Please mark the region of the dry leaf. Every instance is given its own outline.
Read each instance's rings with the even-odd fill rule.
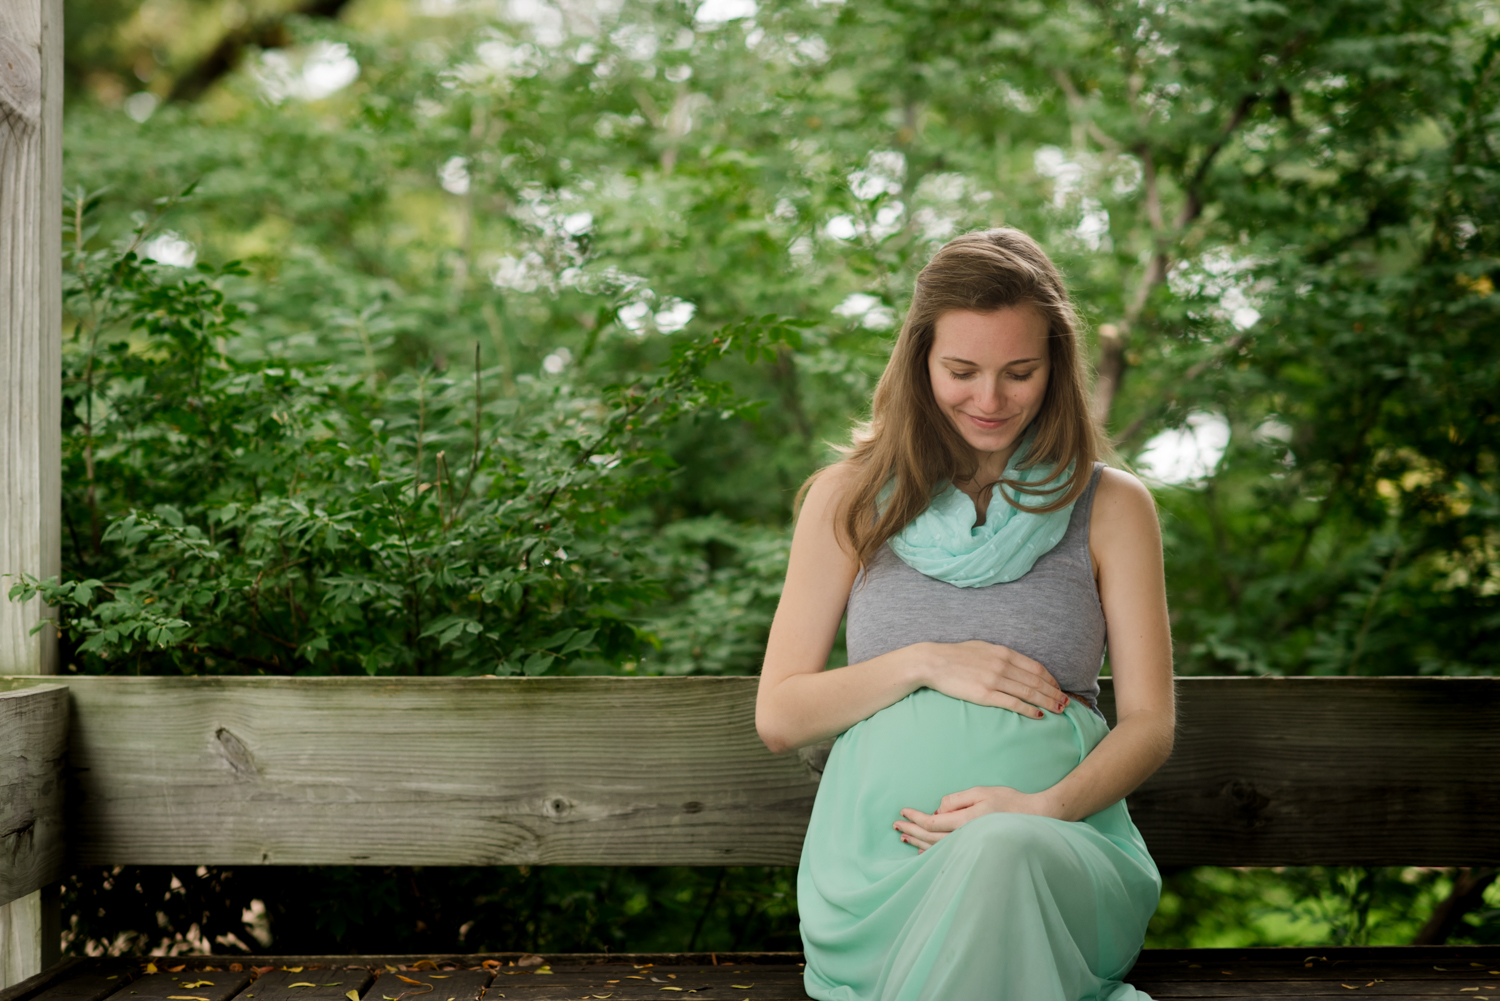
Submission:
[[[451,975],[445,975],[431,974],[429,979],[447,979],[451,977]]]
[[[401,975],[397,973],[396,978],[406,983],[417,985],[425,985],[424,982]]]
[[[286,985],[288,988],[305,987],[316,987],[316,984],[309,982],[297,982]]]
[[[185,964],[180,964],[176,966],[168,968],[168,971],[174,973],[180,972],[185,969]]]
[[[554,971],[548,966],[544,965],[536,968],[532,973],[539,975],[553,975]]]
[[[668,991],[672,991],[681,992],[683,989],[679,987],[671,986],[660,987],[659,990]]]
[[[592,997],[596,999],[607,999],[612,997],[612,993],[608,993],[606,994],[593,994]]]
[[[154,962],[149,962],[145,965],[144,969],[147,974],[156,974],[158,970]]]
[[[755,986],[752,984],[731,984],[730,986],[735,989],[750,989]]]
[[[296,967],[283,967],[282,969],[288,972],[302,972],[305,967],[300,966]]]
[[[170,1001],[209,1001],[209,999],[196,996],[169,996]]]
[[[180,987],[187,989],[195,989],[204,986],[214,986],[214,982],[205,980],[201,980],[197,981],[180,983]]]
[[[361,1001],[357,991],[352,989],[346,992],[344,996],[351,1001]]]

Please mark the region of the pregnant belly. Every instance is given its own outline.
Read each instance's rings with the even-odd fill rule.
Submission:
[[[811,828],[838,827],[837,840],[871,862],[878,858],[903,861],[914,853],[891,828],[904,807],[933,813],[944,795],[981,785],[1004,785],[1029,793],[1049,788],[1069,773],[1108,731],[1097,715],[1075,700],[1062,715],[1049,713],[1042,720],[957,700],[930,689],[922,689],[853,726],[836,740],[820,784]]]

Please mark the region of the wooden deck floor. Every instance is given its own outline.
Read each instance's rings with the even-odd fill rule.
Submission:
[[[525,955],[512,953],[474,956],[265,957],[234,961],[223,957],[79,960],[0,993],[0,1001],[391,1001],[647,1001],[689,996],[738,1001],[803,1001],[800,954]],[[1145,953],[1127,980],[1157,999],[1346,998],[1356,995],[1395,999],[1453,998],[1474,1001],[1500,1001],[1500,946],[1207,950],[1155,950]]]

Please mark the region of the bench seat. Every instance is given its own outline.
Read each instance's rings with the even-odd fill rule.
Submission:
[[[504,953],[463,956],[224,957],[220,956],[71,960],[0,993],[0,1001],[344,1001],[353,993],[361,1001],[411,1001],[431,993],[433,1001],[658,1001],[679,996],[742,1001],[799,1001],[804,998],[800,953],[680,954],[556,954],[544,956]],[[1500,1001],[1500,946],[1412,946],[1394,947],[1203,949],[1146,950],[1128,979],[1156,999],[1282,999],[1369,996],[1391,999],[1465,998]]]

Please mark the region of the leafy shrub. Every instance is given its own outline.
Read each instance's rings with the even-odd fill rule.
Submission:
[[[661,490],[674,463],[662,446],[662,434],[683,421],[751,419],[759,407],[705,372],[730,351],[774,359],[778,345],[798,343],[800,323],[769,315],[675,341],[665,364],[604,386],[560,375],[503,379],[494,367],[460,378],[432,368],[395,375],[274,356],[241,331],[248,314],[224,289],[239,266],[176,268],[150,262],[137,253],[147,222],[121,247],[87,250],[85,220],[95,201],[80,196],[66,274],[66,302],[78,324],[64,352],[66,525],[76,563],[62,579],[25,579],[9,592],[13,600],[39,593],[57,608],[70,663],[87,672],[174,670],[189,673],[541,674],[567,663],[619,667],[662,643],[639,623],[639,612],[666,597],[664,573],[697,569],[660,553],[644,501]],[[774,541],[748,619],[751,631],[765,628],[780,566]],[[757,642],[730,639],[739,665]],[[722,671],[727,654],[709,657]],[[705,531],[726,534],[717,520]]]

